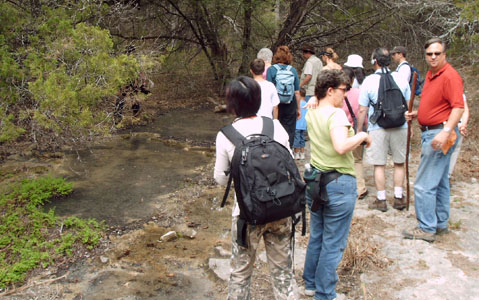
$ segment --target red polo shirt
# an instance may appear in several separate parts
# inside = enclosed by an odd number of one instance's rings
[[[436,125],[448,120],[450,113],[453,108],[464,108],[463,91],[463,83],[461,77],[453,67],[448,62],[446,65],[433,75],[431,71],[429,70],[426,75],[426,80],[422,91],[421,98],[418,110],[418,122],[422,125]]]

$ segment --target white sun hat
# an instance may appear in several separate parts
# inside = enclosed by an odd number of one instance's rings
[[[363,63],[362,65],[363,59],[360,55],[354,54],[347,56],[347,60],[345,64],[343,65],[354,68],[360,67],[358,68],[363,68]]]

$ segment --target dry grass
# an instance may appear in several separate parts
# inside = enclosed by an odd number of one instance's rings
[[[375,217],[371,217],[367,218],[357,218],[353,219],[348,240],[348,244],[344,252],[342,261],[341,262],[339,268],[343,273],[358,274],[375,267],[382,268],[390,264],[389,260],[380,254],[380,247],[379,243],[375,242],[372,237],[372,228],[376,227],[381,220]]]

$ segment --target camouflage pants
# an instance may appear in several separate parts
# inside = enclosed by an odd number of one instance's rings
[[[273,286],[274,295],[276,300],[290,300],[299,299],[298,295],[297,286],[293,274],[292,260],[291,237],[292,229],[291,218],[286,218],[267,224],[254,226],[248,224],[246,238],[248,248],[243,247],[238,245],[236,241],[237,233],[237,224],[238,217],[233,217],[232,228],[232,247],[231,272],[228,290],[228,300],[250,300],[250,285],[257,249],[261,239],[263,237],[266,250],[267,258]]]

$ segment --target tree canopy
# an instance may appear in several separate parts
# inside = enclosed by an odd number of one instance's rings
[[[6,143],[20,139],[37,143],[41,149],[78,143],[97,135],[107,134],[115,129],[114,111],[116,98],[122,87],[136,80],[142,70],[142,57],[153,59],[180,54],[186,65],[195,56],[201,55],[208,61],[203,73],[217,81],[217,91],[221,91],[228,80],[235,76],[248,73],[248,65],[261,47],[268,47],[274,50],[278,45],[288,45],[294,52],[304,43],[310,43],[319,50],[328,46],[339,48],[344,54],[357,53],[366,57],[378,46],[406,45],[412,54],[422,55],[422,46],[425,40],[433,36],[445,37],[452,45],[449,51],[465,53],[460,59],[475,65],[478,55],[475,46],[479,31],[477,17],[479,1],[439,0],[426,1],[408,0],[400,2],[385,0],[352,1],[348,0],[231,0],[107,0],[56,0],[1,0],[0,5],[0,143]],[[129,47],[139,51],[128,51]]]

